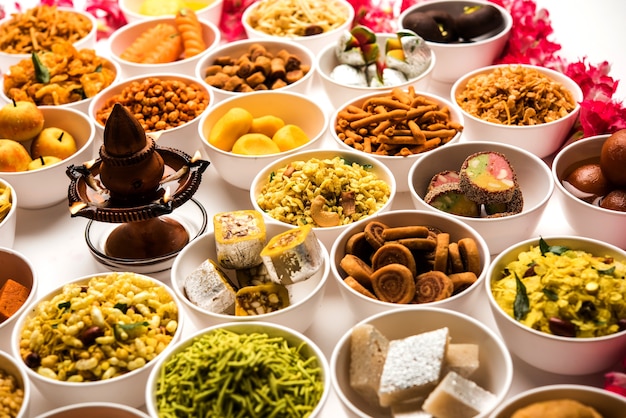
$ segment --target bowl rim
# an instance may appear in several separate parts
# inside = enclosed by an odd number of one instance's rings
[[[342,225],[330,227],[313,227],[313,231],[340,231],[347,226],[353,225],[367,220],[390,209],[397,192],[397,184],[394,175],[386,165],[365,153],[354,150],[338,149],[313,149],[303,150],[284,156],[269,163],[256,174],[252,181],[249,192],[249,198],[254,209],[260,212],[265,216],[277,222],[287,225],[294,225],[276,220],[265,213],[256,203],[257,189],[263,186],[262,182],[266,177],[268,172],[274,167],[280,167],[291,161],[316,158],[330,158],[348,156],[351,161],[363,161],[371,165],[386,175],[388,179],[383,179],[389,186],[390,193],[387,202],[373,214],[347,225]]]
[[[0,220],[0,228],[11,218],[16,216],[18,201],[18,197],[15,188],[11,185],[9,181],[2,177],[0,177],[0,184],[4,185],[4,186],[9,188],[10,192],[11,203],[11,207],[5,217]],[[0,171],[0,176],[2,176],[6,173]],[[0,328],[2,327],[2,323],[0,323]]]
[[[104,272],[88,274],[75,279],[70,280],[44,294],[39,296],[28,305],[28,309],[22,312],[18,317],[11,335],[11,350],[13,355],[20,367],[27,375],[31,381],[36,381],[48,385],[58,385],[68,390],[72,390],[90,389],[106,385],[111,382],[115,383],[130,379],[149,370],[163,354],[168,352],[173,345],[180,339],[183,333],[184,319],[184,314],[179,300],[171,288],[165,283],[145,274],[130,272],[126,272],[104,271]],[[177,307],[178,312],[177,317],[177,328],[172,338],[167,347],[152,360],[148,362],[143,366],[119,376],[104,380],[77,382],[72,382],[52,379],[35,372],[27,366],[22,359],[19,349],[18,341],[25,322],[35,310],[38,304],[45,300],[49,300],[62,291],[66,285],[84,283],[88,282],[92,278],[106,276],[112,274],[132,274],[148,280],[154,284],[163,287]]]
[[[436,53],[429,47],[431,61],[426,69],[417,76],[409,79],[405,82],[394,86],[365,87],[348,84],[343,84],[330,77],[330,75],[323,71],[320,61],[334,51],[337,46],[336,42],[326,46],[316,54],[316,66],[318,75],[321,77],[323,82],[325,82],[334,87],[339,87],[351,90],[358,91],[366,89],[373,93],[380,92],[389,92],[389,90],[396,87],[405,88],[428,78],[434,70],[436,63]],[[397,35],[394,33],[376,33],[377,40],[381,36],[387,39]],[[443,98],[437,96],[438,100]],[[356,100],[354,98],[350,100]]]
[[[432,151],[433,154],[440,151],[443,148],[470,146],[475,146],[484,147],[487,151],[491,150],[495,147],[508,149],[513,152],[519,152],[534,161],[547,176],[549,192],[534,206],[528,209],[524,207],[521,212],[506,216],[505,219],[516,219],[528,214],[541,210],[546,206],[554,192],[555,187],[554,182],[551,177],[551,169],[543,160],[532,153],[519,147],[513,145],[502,143],[495,143],[487,141],[471,141],[469,142],[459,142],[451,144],[447,147],[441,147]],[[448,213],[442,211],[434,207],[433,209],[464,222],[479,225],[483,223],[493,223],[494,220],[503,221],[503,217],[497,218],[481,217],[475,218]],[[416,198],[425,205],[427,205],[423,198],[416,190],[413,182],[422,160],[416,160],[409,170],[409,191],[412,197]],[[438,157],[443,159],[443,155]]]
[[[313,144],[323,141],[329,122],[329,118],[327,113],[321,105],[304,94],[287,90],[278,89],[276,90],[270,90],[254,92],[256,97],[268,96],[266,98],[269,102],[277,99],[270,96],[286,96],[312,105],[321,115],[324,122],[317,135],[306,143],[299,146],[293,149],[272,154],[258,155],[253,155],[235,154],[230,151],[225,151],[216,147],[208,141],[203,132],[208,119],[214,111],[227,107],[243,107],[234,102],[241,100],[245,100],[249,95],[238,93],[219,102],[214,105],[209,112],[202,113],[198,126],[198,133],[203,145],[210,149],[213,153],[232,157],[253,160],[266,159],[271,160],[297,152]],[[268,111],[267,115],[272,115],[271,111]],[[286,125],[289,122],[285,121]]]
[[[47,411],[37,417],[41,418],[55,417],[60,418],[64,415],[58,415],[68,412],[76,412],[86,408],[105,408],[117,411],[122,411],[141,418],[148,417],[148,415],[138,409],[123,404],[112,402],[93,401],[89,402],[82,402],[63,406]]]
[[[338,285],[347,290],[361,301],[388,309],[410,309],[416,307],[445,309],[442,306],[461,298],[469,292],[476,290],[482,286],[482,282],[488,278],[488,271],[490,264],[491,252],[484,238],[471,226],[459,220],[440,213],[425,210],[415,209],[400,209],[377,214],[372,216],[379,220],[398,215],[415,215],[413,216],[421,215],[438,218],[455,224],[474,233],[473,239],[476,241],[480,251],[482,251],[481,258],[482,270],[476,281],[473,285],[459,293],[448,298],[422,304],[410,304],[404,305],[392,302],[387,302],[371,298],[364,295],[347,285],[344,281],[336,263],[334,261],[339,253],[345,251],[339,245],[347,235],[354,234],[357,229],[362,230],[364,224],[356,225],[351,225],[339,234],[333,243],[330,251],[331,273]]]
[[[157,409],[154,403],[154,394],[152,389],[155,385],[160,370],[165,362],[173,355],[183,350],[194,342],[194,340],[206,334],[212,333],[219,329],[225,329],[238,331],[242,329],[254,329],[246,332],[262,332],[266,329],[282,334],[287,335],[304,343],[309,347],[312,353],[316,358],[324,374],[323,379],[324,388],[318,405],[314,408],[313,412],[320,411],[329,398],[332,389],[331,374],[331,370],[327,359],[319,345],[303,333],[286,326],[274,323],[263,321],[254,321],[250,322],[227,322],[206,327],[198,330],[180,340],[166,351],[164,356],[160,357],[155,363],[148,377],[145,393],[145,405],[150,416],[157,416]]]
[[[493,128],[511,129],[523,132],[524,131],[535,130],[559,124],[563,122],[577,117],[580,111],[583,98],[583,93],[581,87],[571,78],[563,73],[548,68],[530,64],[516,63],[506,63],[486,66],[473,70],[459,77],[453,84],[450,90],[450,98],[453,105],[463,114],[464,118],[478,124]],[[508,67],[520,67],[535,70],[560,84],[571,93],[574,101],[574,109],[566,115],[558,119],[552,121],[534,125],[508,125],[491,122],[479,118],[471,114],[462,108],[456,101],[457,92],[466,84],[468,80],[480,74],[486,74],[500,68],[506,68]]]
[[[423,313],[421,314],[434,313],[449,316],[455,320],[462,320],[469,323],[485,332],[494,342],[500,351],[506,366],[501,395],[496,395],[500,402],[493,405],[491,411],[495,409],[499,403],[501,403],[509,391],[513,381],[514,366],[511,355],[503,339],[492,329],[481,321],[469,315],[454,310],[431,306],[424,306],[414,305],[405,309],[392,309],[372,315],[358,322],[348,329],[338,340],[334,346],[330,358],[330,364],[331,382],[336,393],[343,405],[348,407],[351,411],[359,416],[365,416],[362,411],[358,408],[346,397],[342,388],[339,384],[336,373],[339,367],[339,358],[340,352],[348,343],[353,329],[357,326],[374,322],[379,318],[391,316]]]
[[[173,290],[183,304],[195,312],[216,319],[234,323],[245,322],[257,322],[270,321],[276,317],[282,316],[288,314],[312,299],[317,295],[324,290],[330,273],[330,260],[328,251],[318,237],[317,239],[322,255],[323,266],[313,274],[322,274],[317,285],[303,299],[280,310],[251,317],[237,317],[233,314],[225,314],[208,311],[191,302],[186,296],[181,288],[186,277],[178,277],[173,273],[177,271],[183,259],[194,245],[203,245],[206,240],[214,240],[214,231],[207,231],[196,240],[185,247],[176,258],[172,266],[171,281]],[[265,220],[266,229],[269,225],[289,230],[295,227],[274,221],[269,221]]]
[[[585,344],[594,344],[600,342],[616,339],[621,339],[626,337],[626,329],[610,334],[602,336],[585,338],[577,338],[565,337],[546,333],[532,328],[521,323],[510,316],[502,309],[494,298],[491,286],[492,279],[496,273],[496,269],[501,264],[503,259],[509,256],[513,251],[518,254],[526,248],[532,245],[534,246],[538,245],[539,237],[535,237],[521,241],[506,248],[494,258],[489,266],[484,284],[488,303],[491,309],[494,319],[501,318],[518,330],[525,331],[536,338],[540,338],[544,340],[572,343],[580,345]],[[540,237],[545,241],[568,241],[586,243],[601,247],[605,247],[609,250],[622,255],[625,262],[626,260],[626,251],[614,245],[595,239],[587,237],[559,234],[561,235],[548,235]],[[496,327],[501,328],[496,320]]]
[[[200,54],[186,58],[180,59],[172,62],[147,64],[130,61],[123,58],[118,54],[113,51],[113,45],[125,34],[140,26],[149,26],[164,22],[172,23],[175,18],[173,15],[165,15],[148,19],[136,20],[125,25],[112,33],[109,39],[109,55],[111,59],[117,62],[121,65],[131,67],[136,70],[150,68],[154,68],[160,71],[167,71],[168,68],[179,64],[193,63],[217,47],[221,45],[221,32],[217,25],[202,17],[198,17],[198,21],[203,28],[208,28],[214,38],[212,44],[208,45]]]
[[[0,325],[0,330],[18,322],[20,317],[27,311],[30,306],[36,299],[39,286],[39,275],[33,262],[22,253],[11,248],[5,247],[0,247],[0,251],[14,256],[20,259],[28,268],[31,272],[32,278],[32,285],[28,297],[16,312],[3,322]],[[10,339],[11,335],[6,337]],[[2,178],[0,181],[4,181]]]
[[[598,215],[605,214],[626,219],[626,212],[618,211],[604,208],[594,205],[576,197],[561,184],[564,180],[559,177],[558,168],[564,169],[567,167],[559,167],[560,163],[566,153],[572,149],[602,140],[603,142],[611,136],[611,134],[602,134],[580,139],[564,146],[555,156],[551,168],[551,173],[553,181],[556,185],[555,188],[559,190],[565,198],[569,201],[575,202],[575,204],[593,211],[598,212]],[[585,161],[581,159],[577,162]]]
[[[23,400],[17,415],[15,416],[18,418],[22,418],[27,416],[26,413],[29,409],[31,401],[31,387],[29,378],[27,374],[23,368],[19,365],[19,360],[10,355],[10,354],[0,350],[0,360],[10,364],[16,369],[18,374],[21,381],[23,393]],[[8,373],[9,371],[0,366],[0,369],[4,371],[12,376],[14,376],[14,373]]]
[[[150,16],[141,14],[137,11],[130,8],[128,1],[124,0],[119,0],[119,7],[123,14],[128,15],[136,19],[143,20],[148,20],[165,16],[174,16],[172,15]],[[222,7],[223,0],[213,0],[204,7],[195,11],[196,14],[205,12],[216,9],[219,7]]]
[[[404,19],[410,14],[421,9],[425,6],[431,8],[430,6],[445,3],[458,2],[462,3],[487,4],[495,7],[501,14],[504,20],[504,28],[499,32],[487,38],[474,41],[470,43],[449,43],[437,42],[425,40],[425,43],[431,48],[435,47],[444,50],[449,49],[452,53],[455,49],[470,46],[478,46],[493,42],[509,35],[513,25],[513,18],[509,11],[505,8],[493,2],[486,0],[430,0],[427,2],[419,2],[412,5],[400,13],[397,20],[398,26],[402,28]]]

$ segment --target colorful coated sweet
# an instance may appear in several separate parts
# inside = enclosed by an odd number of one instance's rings
[[[460,186],[462,190],[470,200],[484,204],[508,202],[513,196],[514,191],[518,188],[516,174],[510,163],[504,154],[498,152],[488,151],[471,154],[466,159],[461,166],[460,173]]]
[[[265,224],[262,215],[258,212],[254,210],[238,210],[240,211],[222,212],[214,215],[213,221],[215,236],[217,257],[217,261],[221,267],[229,269],[241,269],[256,266],[261,263],[260,253],[266,243],[266,233]]]

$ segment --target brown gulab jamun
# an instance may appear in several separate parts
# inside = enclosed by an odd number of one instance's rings
[[[618,211],[626,212],[626,190],[617,189],[610,192],[602,199],[600,203],[600,207],[611,210]]]
[[[622,129],[611,134],[604,143],[601,150],[600,163],[604,176],[608,179],[608,181],[619,187],[626,187],[626,129]]]
[[[567,182],[571,184],[571,186],[582,192],[592,194],[595,196],[603,196],[613,189],[612,187],[604,175],[599,163],[588,163],[578,167],[569,174],[565,180]]]

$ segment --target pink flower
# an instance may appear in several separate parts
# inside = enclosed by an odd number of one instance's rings
[[[610,372],[605,374],[605,378],[604,387],[607,390],[621,395],[626,396],[626,374],[619,372]]]
[[[92,14],[98,22],[98,39],[104,39],[111,35],[115,30],[127,24],[127,20],[119,7],[117,0],[88,0],[86,6],[86,11]]]
[[[221,19],[220,20],[219,27],[226,41],[232,41],[245,38],[245,32],[241,20],[243,12],[254,0],[224,0],[223,2]]]

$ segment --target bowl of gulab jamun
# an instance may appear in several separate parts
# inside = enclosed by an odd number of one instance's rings
[[[552,172],[555,185],[556,195],[560,201],[563,215],[568,223],[578,235],[598,239],[622,248],[626,248],[626,235],[622,229],[626,222],[626,151],[626,129],[607,134],[581,139],[566,146],[556,155],[552,167]]]

